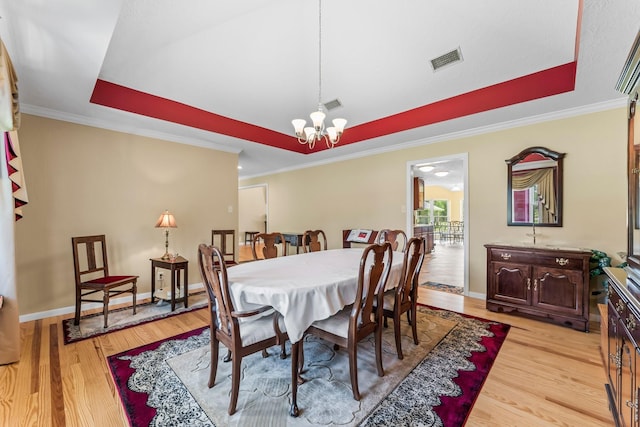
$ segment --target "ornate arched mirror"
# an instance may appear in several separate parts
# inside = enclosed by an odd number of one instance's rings
[[[542,147],[529,147],[506,161],[508,169],[507,208],[507,225],[540,226],[562,226],[562,198],[563,190],[562,179],[563,173],[562,164],[565,153],[561,153]]]

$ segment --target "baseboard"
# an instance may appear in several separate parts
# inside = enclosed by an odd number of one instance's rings
[[[19,322],[21,323],[31,321],[73,313],[75,312],[75,306],[68,306],[50,310],[27,314],[19,316]],[[111,299],[109,305],[110,307],[115,305],[132,303],[132,296],[130,295]],[[83,311],[102,307],[102,304],[98,303],[87,303],[82,306]],[[137,294],[137,300],[140,301],[151,297],[151,293],[149,292]],[[204,289],[203,283],[188,284],[190,290]]]

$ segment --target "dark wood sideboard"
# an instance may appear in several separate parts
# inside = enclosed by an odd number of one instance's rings
[[[635,283],[640,283],[640,278],[630,279],[634,271],[617,268],[605,268],[605,272],[610,280],[608,288],[607,331],[606,348],[602,349],[605,357],[605,368],[607,379],[605,386],[609,401],[609,406],[615,421],[616,426],[639,426],[640,362],[640,287]]]
[[[590,250],[550,248],[538,246],[487,244],[487,291],[486,308],[491,311],[515,313],[573,328],[582,331],[589,331],[589,261],[591,254]]]
[[[423,237],[426,243],[426,253],[431,253],[434,248],[434,225],[414,225],[413,236],[418,238]]]

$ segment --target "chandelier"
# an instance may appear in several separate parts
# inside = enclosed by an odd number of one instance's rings
[[[315,144],[323,138],[328,148],[332,148],[338,143],[340,138],[343,133],[347,120],[340,118],[332,120],[333,126],[325,129],[324,120],[326,115],[323,111],[323,105],[321,101],[322,77],[322,25],[321,0],[318,1],[319,7],[319,26],[319,41],[318,58],[319,70],[318,75],[319,79],[318,102],[318,110],[310,114],[311,121],[313,126],[305,127],[306,123],[305,119],[296,119],[292,120],[296,136],[300,144],[309,144],[309,149],[313,149]]]

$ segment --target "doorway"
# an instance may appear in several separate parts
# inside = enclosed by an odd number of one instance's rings
[[[238,237],[240,245],[244,245],[247,240],[248,233],[254,232],[267,232],[268,228],[268,184],[258,184],[253,186],[239,187],[238,200]]]
[[[426,256],[419,279],[421,284],[436,290],[464,294],[468,294],[468,232],[469,228],[468,217],[468,153],[463,153],[441,157],[407,161],[407,205],[407,230],[412,230],[415,225],[433,225],[435,249]],[[414,209],[414,194],[413,190],[414,178],[419,178],[424,187],[423,205]]]

